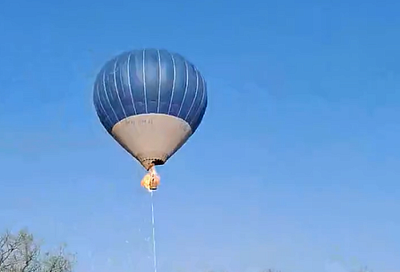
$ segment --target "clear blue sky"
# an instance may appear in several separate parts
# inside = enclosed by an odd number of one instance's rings
[[[1,202],[0,211],[0,229],[27,227],[50,248],[65,241],[78,258],[77,272],[99,272],[152,271],[150,235],[150,197],[139,185],[144,171],[105,131],[98,121],[92,103],[92,87],[96,73],[107,60],[122,51],[145,47],[165,48],[182,54],[196,65],[208,81],[209,106],[200,128],[184,147],[161,169],[162,185],[155,195],[159,271],[192,272],[210,269],[252,272],[259,268],[278,268],[285,272],[346,272],[353,267],[364,264],[380,272],[391,272],[400,269],[400,122],[400,21],[398,1],[316,1],[206,0],[200,1],[122,0],[118,1],[90,0],[53,1],[3,0],[0,11],[0,127]]]

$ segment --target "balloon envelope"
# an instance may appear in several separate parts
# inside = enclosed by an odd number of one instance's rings
[[[194,65],[180,55],[165,50],[149,49],[143,49],[122,53],[106,63],[98,74],[94,84],[93,99],[95,108],[100,121],[107,131],[133,156],[147,169],[154,165],[164,164],[187,140],[196,130],[201,123],[207,107],[207,92],[206,83],[203,77]]]

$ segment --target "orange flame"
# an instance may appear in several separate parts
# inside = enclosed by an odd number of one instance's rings
[[[160,183],[160,178],[157,174],[155,168],[156,167],[151,167],[148,172],[144,177],[141,182],[141,186],[145,188],[150,192],[156,190],[157,190],[157,188]]]

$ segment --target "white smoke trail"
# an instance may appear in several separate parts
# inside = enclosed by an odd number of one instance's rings
[[[155,231],[155,227],[154,210],[153,195],[153,191],[150,192],[151,196],[151,203],[152,221],[152,231],[153,249],[153,256],[154,272],[157,272],[157,261],[156,246]]]

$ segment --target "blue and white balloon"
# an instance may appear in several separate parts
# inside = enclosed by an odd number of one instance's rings
[[[207,107],[207,89],[205,80],[196,67],[182,56],[165,50],[149,49],[143,49],[122,53],[106,63],[97,76],[94,86],[93,99],[95,108],[100,121],[106,130],[133,156],[148,170],[153,166],[163,164],[179,149],[196,130],[201,123]]]

